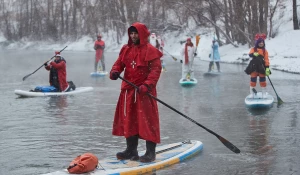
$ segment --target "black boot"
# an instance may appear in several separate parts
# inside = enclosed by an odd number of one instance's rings
[[[218,62],[216,62],[217,67],[218,71],[219,73],[220,71],[220,63]]]
[[[156,143],[150,141],[146,141],[146,151],[145,155],[141,156],[140,158],[140,162],[151,162],[155,160],[156,156],[155,147],[156,149]]]
[[[116,155],[117,158],[123,160],[129,159],[134,160],[138,160],[139,158],[137,149],[138,143],[138,136],[136,135],[134,136],[133,136],[126,138],[126,142],[127,146],[126,150],[122,152],[118,152]]]
[[[75,84],[71,81],[68,81],[68,83],[71,89],[73,90],[77,89],[76,88]]]
[[[213,62],[212,61],[209,63],[209,67],[208,72],[212,72],[211,71],[213,65]]]

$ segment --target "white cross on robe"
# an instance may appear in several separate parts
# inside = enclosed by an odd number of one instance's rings
[[[131,64],[132,66],[132,68],[134,68],[136,64],[137,63],[133,60]]]

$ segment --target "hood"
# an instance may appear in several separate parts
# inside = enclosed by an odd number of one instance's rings
[[[150,34],[150,33],[145,24],[137,22],[135,23],[133,23],[128,29],[128,35],[129,39],[128,41],[128,45],[132,45],[133,43],[130,37],[130,33],[129,28],[132,26],[136,28],[138,32],[140,41],[140,45],[144,45],[148,43],[148,38]]]

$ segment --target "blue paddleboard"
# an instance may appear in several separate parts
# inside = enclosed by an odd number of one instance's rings
[[[101,71],[99,72],[93,72],[89,75],[92,77],[100,77],[105,76],[109,73],[105,71]]]
[[[189,86],[197,84],[197,79],[193,78],[190,79],[182,78],[179,80],[179,83],[183,86]]]

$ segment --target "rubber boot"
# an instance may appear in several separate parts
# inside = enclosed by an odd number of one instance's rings
[[[255,87],[251,87],[250,85],[250,98],[254,98],[254,94],[253,89]]]
[[[266,87],[261,87],[262,93],[262,98],[267,98],[267,96]]]
[[[71,81],[68,81],[68,83],[72,90],[75,90],[76,88],[75,84]]]
[[[138,143],[138,136],[136,135],[134,136],[133,136],[126,138],[126,142],[127,146],[126,150],[122,152],[118,152],[116,155],[117,159],[124,160],[129,159],[134,160],[138,160],[139,158],[137,149]]]
[[[220,71],[220,63],[218,62],[216,62],[217,67],[218,71],[219,73]]]
[[[95,61],[94,66],[94,71],[97,72],[98,70],[98,63],[99,62]]]
[[[212,61],[209,63],[209,67],[208,72],[212,72],[211,71],[213,65],[213,62]]]
[[[140,157],[140,162],[151,162],[155,160],[156,158],[156,154],[155,150],[156,146],[156,143],[150,141],[146,141],[146,151],[145,155],[144,155]]]

